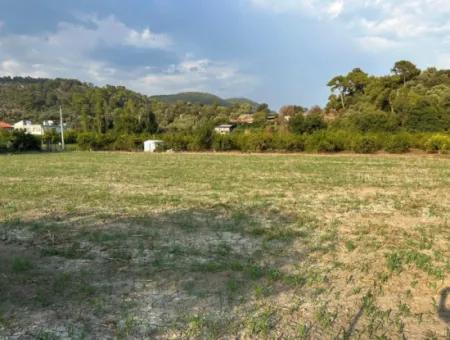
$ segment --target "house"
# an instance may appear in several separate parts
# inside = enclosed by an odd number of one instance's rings
[[[278,117],[278,115],[276,114],[269,114],[267,117],[267,121],[275,121]]]
[[[159,140],[147,140],[145,141],[144,142],[144,152],[150,152],[152,153],[158,150],[158,149],[162,147],[163,143],[163,141]]]
[[[11,125],[3,121],[0,121],[0,130],[12,130],[14,127]]]
[[[42,125],[38,124],[34,124],[29,120],[23,120],[14,124],[14,129],[17,130],[24,130],[28,133],[34,135],[40,136],[44,135],[44,129]]]
[[[253,114],[242,114],[237,117],[238,118],[231,119],[232,124],[233,123],[242,124],[251,124],[255,121],[254,120]]]
[[[231,133],[235,126],[236,125],[228,124],[223,124],[218,126],[214,129],[216,133],[224,135],[224,134],[228,134]]]
[[[45,120],[42,125],[44,130],[44,132],[49,132],[54,131],[58,134],[62,133],[61,132],[61,125],[56,122],[52,120]],[[67,124],[65,123],[63,125],[65,130],[66,128],[67,130]]]

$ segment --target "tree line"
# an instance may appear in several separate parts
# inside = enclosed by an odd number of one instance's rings
[[[450,149],[449,134],[450,128],[450,70],[439,70],[433,67],[422,71],[409,61],[398,61],[386,76],[371,76],[358,67],[345,75],[339,75],[329,81],[330,96],[325,108],[316,106],[309,108],[298,105],[286,105],[276,113],[272,112],[267,104],[258,104],[244,100],[224,103],[205,104],[187,101],[170,101],[170,96],[160,100],[137,93],[120,86],[99,87],[76,80],[60,79],[0,78],[0,119],[12,122],[21,119],[40,121],[47,119],[58,119],[59,106],[63,106],[65,119],[72,129],[66,133],[70,142],[78,142],[81,148],[90,149],[134,150],[140,148],[143,140],[147,138],[165,139],[167,145],[177,150],[230,150],[253,151],[279,150],[294,151],[337,151],[374,152],[380,150],[390,151],[408,150],[412,148],[444,152]],[[230,136],[219,136],[214,134],[214,128],[217,124],[235,122],[237,126]],[[44,136],[44,141],[58,141],[58,135]],[[175,98],[190,98],[183,95]],[[206,96],[195,94],[199,98]]]

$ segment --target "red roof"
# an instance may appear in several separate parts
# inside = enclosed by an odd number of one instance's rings
[[[3,121],[0,121],[0,128],[6,129],[10,129],[14,127],[13,126]]]

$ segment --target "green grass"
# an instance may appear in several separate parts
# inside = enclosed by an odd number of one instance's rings
[[[113,337],[120,338],[223,338],[237,336],[251,338],[409,338],[446,337],[449,332],[447,321],[440,318],[437,307],[441,291],[450,285],[450,158],[443,156],[266,155],[89,153],[60,153],[0,156],[0,293],[0,337],[16,336],[25,332],[35,338]]]

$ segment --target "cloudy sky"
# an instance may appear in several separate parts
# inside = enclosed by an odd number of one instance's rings
[[[408,59],[423,68],[429,66],[450,67],[450,0],[105,0],[0,0],[0,75],[44,77],[65,77],[74,78],[100,85],[109,84],[126,86],[149,95],[173,93],[183,91],[209,91],[224,97],[246,96],[278,108],[281,104],[323,105],[328,95],[327,81],[333,77],[359,67],[372,74],[386,74],[397,59]]]

